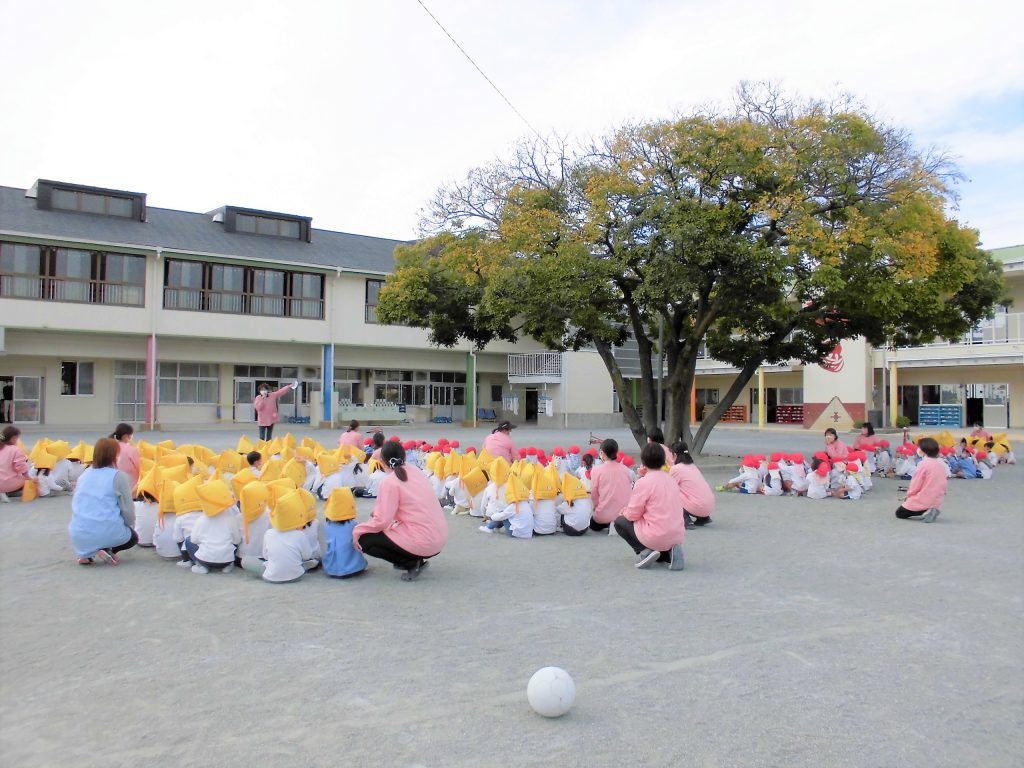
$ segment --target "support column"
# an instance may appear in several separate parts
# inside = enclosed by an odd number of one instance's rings
[[[758,368],[757,374],[758,378],[758,428],[764,428],[766,424],[766,406],[764,368]]]
[[[322,421],[329,426],[333,426],[333,407],[334,397],[333,393],[334,347],[333,342],[323,345],[322,364],[322,387],[321,392],[323,413]]]
[[[899,402],[898,391],[898,385],[897,366],[895,361],[890,361],[889,366],[889,388],[890,426],[895,427],[897,423]]]
[[[696,389],[696,379],[695,375],[692,381],[690,400],[690,425],[697,423]]]
[[[145,374],[146,395],[145,406],[145,416],[148,426],[151,431],[155,428],[157,416],[156,408],[157,398],[157,379],[156,375],[157,361],[157,338],[155,334],[151,334],[147,339]]]
[[[470,349],[467,355],[466,364],[466,381],[465,412],[464,417],[465,421],[475,427],[477,426],[476,389],[476,356],[474,351]]]

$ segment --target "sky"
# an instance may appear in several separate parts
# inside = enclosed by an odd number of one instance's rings
[[[311,216],[313,227],[400,239],[415,238],[421,211],[438,187],[504,156],[530,130],[429,17],[418,0],[203,0],[0,0],[0,185],[26,188],[40,178],[147,193],[149,206],[204,212],[227,204]],[[936,146],[955,157],[964,176],[951,217],[980,230],[985,248],[1024,244],[1024,56],[1019,52],[1024,2],[890,0],[843,3],[729,0],[548,0],[422,0],[536,131],[582,141],[607,134],[623,122],[663,118],[708,103],[727,104],[740,80],[773,81],[794,95],[825,98],[851,92],[881,119],[909,130],[920,147]]]

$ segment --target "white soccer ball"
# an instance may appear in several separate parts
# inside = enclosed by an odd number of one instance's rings
[[[571,707],[575,698],[575,684],[571,676],[564,670],[557,667],[550,666],[542,668],[535,672],[528,683],[527,692],[527,698],[532,708],[539,714],[546,717],[558,717],[565,714]]]

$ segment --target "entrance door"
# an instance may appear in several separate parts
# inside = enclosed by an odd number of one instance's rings
[[[525,413],[525,421],[530,422],[536,422],[538,414],[538,394],[537,390],[526,390]]]
[[[452,389],[450,385],[440,384],[433,384],[431,387],[431,410],[432,418],[441,417],[445,417],[453,419],[453,404]]]
[[[983,409],[983,425],[990,430],[995,429],[1007,429],[1009,424],[1009,384],[985,384],[984,388]]]
[[[235,422],[239,422],[250,423],[255,421],[255,412],[253,407],[253,403],[255,396],[255,379],[236,379],[234,383],[234,400],[233,417]]]
[[[42,419],[41,396],[42,390],[41,377],[16,376],[14,378],[14,393],[13,422],[17,424],[40,424]]]

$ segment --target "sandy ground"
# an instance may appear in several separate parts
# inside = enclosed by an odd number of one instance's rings
[[[1020,766],[1024,760],[1024,569],[1023,468],[1000,468],[991,482],[952,481],[942,516],[932,525],[894,520],[896,481],[882,481],[859,503],[719,494],[714,525],[687,532],[685,572],[633,569],[631,551],[617,536],[549,537],[524,542],[478,532],[475,518],[450,517],[450,544],[417,583],[404,583],[386,563],[355,579],[335,580],[313,572],[294,585],[268,585],[244,573],[195,575],[138,548],[122,555],[122,566],[77,566],[67,536],[68,498],[0,505],[0,693],[0,761],[5,766],[665,766]],[[563,666],[577,681],[577,703],[566,717],[548,721],[531,711],[524,695],[530,674],[545,664]],[[708,478],[718,483],[732,472],[708,460]],[[360,519],[369,515],[370,501],[360,501]]]

